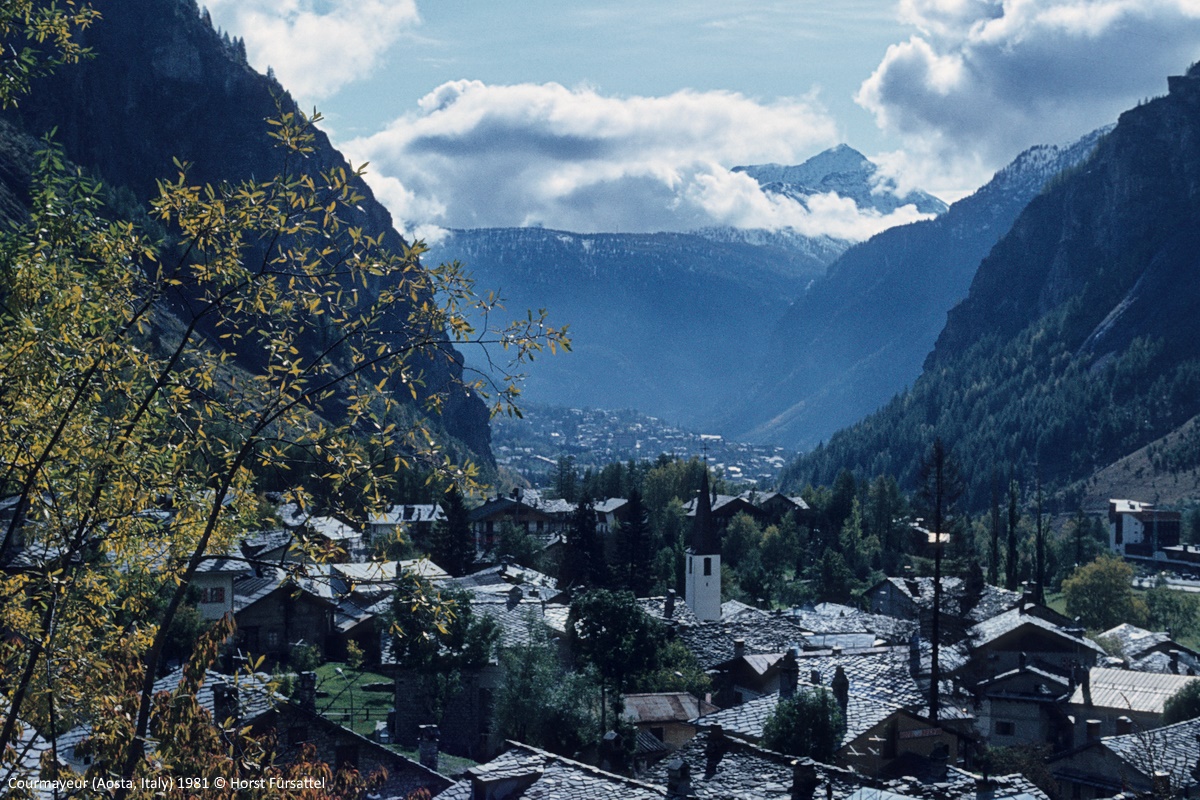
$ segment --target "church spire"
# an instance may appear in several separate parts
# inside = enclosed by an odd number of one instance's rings
[[[720,553],[720,543],[712,511],[712,502],[709,484],[709,471],[706,459],[704,463],[701,487],[696,502],[693,532],[692,538],[693,552],[699,555],[711,555]]]

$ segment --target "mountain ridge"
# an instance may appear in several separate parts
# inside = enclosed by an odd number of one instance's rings
[[[947,312],[966,295],[978,265],[1025,207],[1055,175],[1085,158],[1107,129],[1099,129],[1066,146],[1038,145],[1022,153],[973,194],[958,201],[937,218],[890,229],[848,249],[793,305],[772,331],[765,358],[752,385],[731,399],[728,413],[712,421],[721,431],[756,442],[772,441],[791,447],[808,448],[875,410],[916,379],[945,322]]]
[[[1081,480],[1176,429],[1200,411],[1200,238],[1194,222],[1200,215],[1200,66],[1181,76],[1171,77],[1169,93],[1124,112],[1087,161],[1055,178],[1027,207],[978,268],[966,298],[952,309],[918,380],[878,412],[831,437],[828,444],[798,459],[786,472],[791,485],[826,481],[844,467],[864,474],[887,470],[913,486],[918,460],[935,434],[952,447],[964,463],[989,464],[1029,481],[1034,474],[1070,508],[1082,500]],[[978,475],[968,490],[968,503],[977,509],[988,502]]]

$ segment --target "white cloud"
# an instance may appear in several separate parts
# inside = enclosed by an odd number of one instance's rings
[[[1165,92],[1167,74],[1182,73],[1200,54],[1200,0],[900,0],[900,18],[919,29],[909,40],[891,46],[856,98],[884,130],[903,136],[911,169],[916,169],[925,188],[938,193],[966,177],[976,185],[1030,144],[1065,141],[1114,120],[1117,114],[1145,97]]]
[[[301,98],[312,100],[328,97],[342,87],[372,73],[388,49],[406,32],[420,22],[415,0],[209,0],[208,5],[217,25],[244,39],[251,64],[264,72],[269,65],[284,87]]]
[[[778,228],[788,225],[804,232],[861,238],[898,221],[910,221],[910,209],[887,218],[859,211],[852,202],[813,197],[807,205],[763,192],[749,176],[729,171],[728,166],[767,162],[796,163],[838,140],[835,124],[812,98],[760,102],[737,93],[682,91],[662,97],[611,97],[586,87],[572,89],[556,84],[491,85],[462,79],[440,85],[419,101],[419,110],[394,121],[384,131],[343,144],[352,159],[372,162],[367,179],[397,219],[410,229],[421,224],[467,227],[540,225],[583,232],[685,230],[711,225]]]

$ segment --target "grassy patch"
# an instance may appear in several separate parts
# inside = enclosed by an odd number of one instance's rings
[[[368,691],[365,687],[370,684],[391,683],[391,679],[384,675],[368,671],[354,671],[342,663],[330,662],[317,668],[317,687],[318,695],[316,705],[318,713],[363,735],[370,736],[373,732],[377,721],[385,721],[394,701],[393,691]]]

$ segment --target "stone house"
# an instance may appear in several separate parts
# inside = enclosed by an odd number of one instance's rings
[[[689,720],[719,711],[716,706],[687,692],[661,692],[663,693],[624,694],[624,706],[623,719],[633,725],[641,732],[649,733],[672,750],[682,746],[696,734],[696,728],[689,724]]]
[[[985,680],[978,685],[977,728],[979,734],[993,746],[1047,745],[1057,751],[1073,744],[1073,723],[1063,705],[1070,696],[1073,686],[1070,680],[1058,674],[1024,664],[1017,668]]]
[[[1096,800],[1127,792],[1142,796],[1200,798],[1200,744],[1200,718],[1148,731],[1127,732],[1120,735],[1104,737],[1093,735],[1075,749],[1050,757],[1048,766],[1059,786],[1063,797],[1073,800]]]

